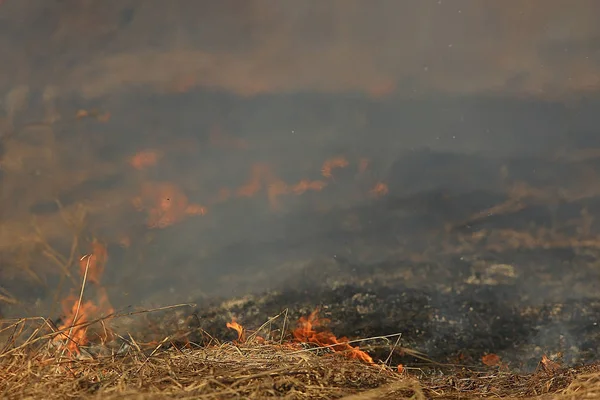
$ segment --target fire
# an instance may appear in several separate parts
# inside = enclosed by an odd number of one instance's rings
[[[238,335],[238,337],[237,341],[241,343],[245,342],[246,340],[244,327],[235,321],[235,319],[232,319],[232,321],[227,323],[226,326],[228,328],[236,331]]]
[[[89,343],[90,341],[86,324],[101,314],[107,315],[113,313],[114,310],[110,303],[106,290],[101,286],[100,281],[108,258],[106,247],[96,240],[92,242],[93,254],[85,255],[80,260],[79,267],[81,278],[85,278],[84,284],[88,283],[95,286],[96,292],[97,302],[90,300],[80,301],[80,297],[72,294],[63,300],[62,305],[65,318],[63,322],[58,328],[64,335],[58,335],[54,340],[66,343],[66,349],[71,355],[80,353],[80,347]],[[106,329],[98,335],[101,341],[105,342],[111,338],[113,333]],[[66,340],[64,334],[69,336]]]
[[[323,177],[329,178],[333,178],[332,170],[336,168],[343,168],[348,167],[349,163],[346,158],[342,157],[337,157],[330,159],[326,160],[323,165],[321,171]]]
[[[369,191],[370,195],[374,197],[382,197],[388,194],[389,190],[388,186],[385,183],[379,182]]]
[[[274,177],[270,167],[267,164],[258,163],[252,166],[250,179],[241,187],[237,191],[238,197],[252,197],[261,190],[265,181],[269,183],[273,181]]]
[[[156,165],[159,160],[162,156],[160,152],[153,150],[144,150],[138,153],[137,153],[131,157],[128,162],[134,168],[140,170]]]
[[[99,285],[101,276],[103,275],[105,264],[107,260],[107,251],[104,245],[103,245],[95,239],[92,243],[92,254],[82,257],[79,262],[80,270],[80,275],[83,277],[87,268],[87,276],[87,281]]]
[[[138,211],[146,210],[148,214],[147,225],[151,228],[164,228],[174,224],[182,220],[188,215],[205,215],[207,210],[204,206],[197,204],[190,204],[186,195],[179,187],[174,184],[166,182],[160,183],[147,183],[142,186],[142,195],[133,199],[132,203]]]
[[[327,183],[323,181],[311,181],[305,179],[292,186],[291,190],[294,194],[299,195],[303,194],[307,191],[320,191],[327,186]]]
[[[95,117],[97,121],[102,122],[107,122],[109,121],[111,116],[110,112],[101,113],[97,110],[93,110],[89,111],[84,109],[81,109],[77,111],[76,116],[77,119],[81,119],[91,117]]]
[[[271,165],[264,163],[256,163],[251,166],[249,176],[245,183],[237,188],[221,188],[206,200],[210,206],[235,198],[248,198],[264,193],[272,209],[277,210],[281,209],[281,197],[291,195],[299,196],[311,191],[322,191],[329,185],[329,181],[304,178],[294,183],[287,182],[278,177]],[[132,203],[138,211],[144,211],[148,213],[147,225],[151,228],[163,228],[179,222],[189,215],[206,215],[208,207],[198,204],[189,204],[187,198],[182,189],[173,183],[165,182],[157,183],[144,183],[139,197],[132,199]],[[160,157],[159,153],[148,150],[139,153],[131,158],[130,163],[134,168],[142,169],[155,163]],[[333,178],[333,170],[347,167],[351,163],[344,157],[340,156],[328,159],[322,164],[321,175],[327,178]],[[390,189],[384,182],[379,182],[367,192],[369,196],[377,198],[387,195]],[[359,174],[363,173],[369,168],[369,160],[361,157],[358,161],[358,168]],[[221,137],[220,131],[213,131],[212,136]]]
[[[297,328],[293,331],[293,335],[296,341],[306,343],[313,343],[319,346],[330,347],[336,352],[343,352],[350,358],[357,359],[366,363],[370,364],[374,363],[373,359],[365,352],[356,347],[351,346],[348,342],[348,339],[343,337],[338,339],[333,333],[327,330],[323,330],[317,331],[317,328],[321,327],[329,321],[327,319],[318,319],[318,310],[314,310],[308,317],[300,317]]]
[[[274,180],[268,187],[267,191],[268,195],[269,205],[274,209],[279,209],[280,204],[278,198],[281,196],[289,193],[289,189],[288,185],[284,182],[280,180]]]

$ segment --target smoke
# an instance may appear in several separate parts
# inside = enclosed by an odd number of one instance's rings
[[[457,317],[445,306],[447,293],[464,291],[470,285],[509,285],[527,303],[591,296],[596,275],[587,260],[595,257],[596,228],[589,220],[598,210],[595,153],[582,151],[596,146],[599,28],[595,18],[600,5],[595,1],[530,0],[512,4],[461,0],[412,2],[351,0],[178,1],[126,0],[117,2],[72,0],[40,2],[8,0],[0,5],[0,48],[5,116],[0,131],[0,275],[3,297],[26,299],[28,314],[48,313],[48,299],[62,283],[61,259],[70,259],[75,234],[80,253],[96,238],[107,245],[109,257],[104,278],[113,305],[160,304],[216,296],[233,296],[300,283],[310,265],[310,285],[350,283],[359,265],[369,272],[360,279],[375,281],[371,266],[384,264],[402,285],[443,292],[440,318]],[[6,313],[23,313],[23,304],[0,305]],[[543,239],[559,250],[544,253]],[[322,265],[345,264],[331,272]],[[564,270],[567,263],[579,270]]]
[[[239,94],[307,92],[364,92],[376,97],[395,92],[411,97],[441,92],[454,94],[509,93],[547,98],[594,90],[598,85],[596,43],[600,33],[594,17],[599,6],[592,0],[576,2],[532,0],[515,4],[487,4],[466,0],[455,1],[425,0],[415,4],[392,1],[340,0],[329,1],[255,0],[242,3],[234,1],[173,1],[166,7],[159,0],[143,1],[129,0],[116,3],[71,0],[43,3],[7,1],[0,10],[4,33],[0,49],[17,75],[3,78],[5,87],[16,81],[58,84],[65,91],[75,91],[87,97],[101,97],[129,87],[152,86],[163,89],[184,83],[227,90]]]

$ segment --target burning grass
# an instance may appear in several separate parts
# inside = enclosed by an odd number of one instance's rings
[[[357,357],[356,353],[366,355],[343,338],[339,339],[323,329],[315,330],[319,323],[314,313],[300,321],[295,329],[288,333],[262,332],[268,324],[253,332],[234,321],[227,325],[238,334],[234,342],[221,342],[211,337],[207,344],[200,345],[188,342],[185,334],[173,333],[162,340],[149,343],[138,342],[130,335],[124,337],[115,332],[112,342],[104,342],[91,333],[105,331],[112,322],[127,315],[113,315],[60,330],[49,320],[41,318],[6,321],[0,333],[4,335],[0,359],[0,391],[4,398],[63,398],[82,397],[121,398],[208,398],[212,399],[280,397],[290,399],[387,399],[455,399],[482,398],[582,399],[600,396],[600,366],[595,365],[574,369],[557,369],[542,362],[538,371],[529,375],[513,374],[500,367],[477,371],[456,367],[436,367],[428,370],[391,366],[384,362]],[[65,352],[66,342],[57,339],[83,328],[89,335],[85,346],[78,346],[78,352]]]

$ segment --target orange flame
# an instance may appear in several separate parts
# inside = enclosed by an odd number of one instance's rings
[[[105,264],[107,260],[107,251],[105,246],[94,239],[92,246],[93,251],[92,254],[82,257],[79,262],[80,270],[80,274],[83,278],[87,267],[88,270],[87,275],[87,281],[99,285],[101,276],[103,275]]]
[[[237,323],[233,317],[231,322],[226,323],[226,327],[228,328],[236,331],[238,335],[238,337],[237,341],[241,343],[245,342],[246,340],[244,327],[238,323]]]
[[[328,178],[332,178],[332,170],[335,168],[344,168],[348,166],[349,162],[343,157],[336,157],[331,159],[326,160],[323,165],[321,170],[322,176]]]
[[[389,190],[388,186],[385,183],[379,182],[369,191],[370,195],[374,197],[382,197],[388,194]]]
[[[96,286],[97,304],[90,300],[80,302],[78,297],[72,294],[63,300],[62,305],[65,318],[62,324],[57,328],[65,333],[56,337],[55,340],[59,340],[64,341],[65,335],[69,335],[66,344],[66,349],[71,355],[80,353],[80,346],[87,345],[90,341],[88,336],[86,323],[91,321],[92,318],[101,314],[107,315],[113,313],[114,310],[110,303],[106,290],[100,284],[100,280],[103,273],[108,256],[107,255],[106,247],[96,240],[92,241],[92,254],[81,257],[79,266],[81,276],[86,278],[88,282]],[[97,335],[103,343],[113,337],[112,333],[107,329]]]
[[[252,166],[251,170],[251,174],[250,178],[247,183],[238,189],[237,194],[240,197],[252,197],[261,190],[264,181],[269,182],[273,181],[273,174],[269,166],[265,164],[259,163]]]
[[[181,221],[188,215],[205,215],[207,210],[204,206],[196,204],[189,204],[187,196],[179,187],[174,184],[166,182],[160,183],[147,183],[143,185],[141,196],[134,198],[132,202],[135,208],[139,211],[146,210],[148,214],[147,225],[151,228],[164,228]]]
[[[350,358],[359,360],[369,364],[374,364],[373,360],[368,354],[356,347],[350,345],[347,338],[343,337],[338,339],[333,333],[327,330],[316,331],[316,329],[326,324],[328,320],[318,318],[318,310],[314,310],[308,317],[300,317],[297,328],[293,331],[293,335],[297,342],[313,343],[319,346],[324,346],[332,348],[336,352],[344,352]]]
[[[297,195],[301,195],[307,191],[320,191],[327,186],[327,183],[323,181],[316,181],[302,180],[290,188],[292,192]]]

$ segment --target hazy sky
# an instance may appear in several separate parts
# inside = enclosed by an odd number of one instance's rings
[[[381,96],[396,90],[409,96],[432,92],[477,93],[492,91],[551,97],[597,89],[600,84],[600,25],[596,22],[600,11],[600,2],[593,0],[511,0],[497,1],[459,0],[257,0],[245,1],[155,0],[63,1],[7,0],[0,8],[3,37],[0,41],[0,54],[12,61],[3,68],[13,67],[16,74],[0,82],[7,87],[16,80],[26,83],[49,84],[95,97],[132,85],[152,85],[162,90],[183,90],[194,85],[221,88],[243,94],[301,91],[359,91]]]

